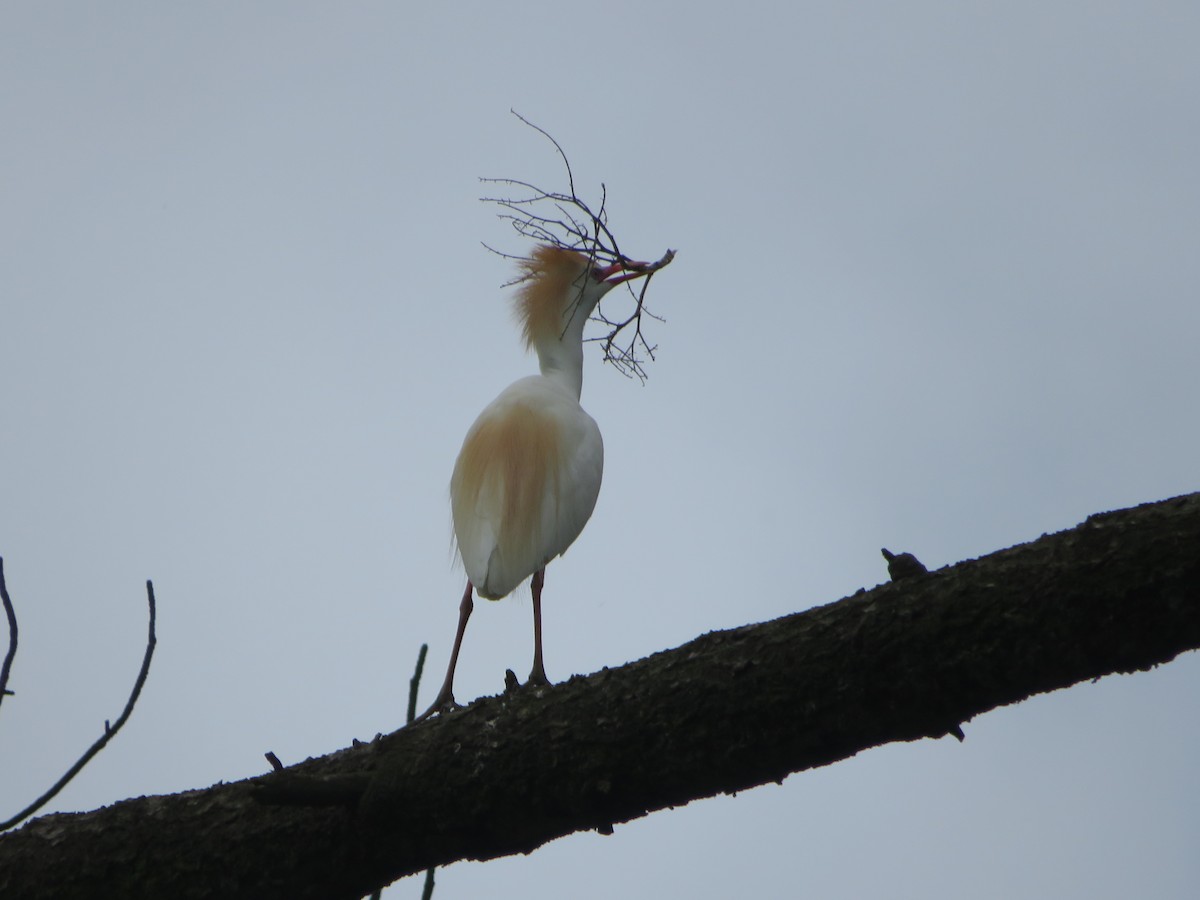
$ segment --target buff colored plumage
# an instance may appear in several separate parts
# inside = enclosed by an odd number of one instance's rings
[[[602,440],[597,425],[562,388],[539,376],[517,382],[493,402],[475,423],[464,442],[451,483],[452,513],[459,552],[466,570],[480,597],[500,599],[573,543],[593,510],[600,486],[603,460]]]
[[[522,265],[523,275],[514,306],[526,345],[538,353],[540,373],[514,382],[483,410],[466,435],[451,478],[451,508],[458,551],[469,579],[460,606],[459,624],[445,681],[431,708],[420,718],[454,706],[453,676],[466,624],[473,608],[473,592],[487,599],[501,599],[532,575],[535,650],[530,684],[548,684],[541,654],[541,597],[545,564],[568,550],[592,514],[601,484],[604,446],[598,426],[579,404],[582,381],[582,328],[599,300],[615,285],[644,274],[645,263],[595,267],[584,255],[558,247],[539,246]]]

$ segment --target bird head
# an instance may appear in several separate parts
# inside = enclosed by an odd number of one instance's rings
[[[528,259],[522,261],[521,287],[516,298],[516,309],[527,347],[534,348],[543,340],[560,340],[574,324],[582,335],[583,325],[603,296],[616,286],[647,274],[649,263],[622,260],[603,266],[595,264],[584,254],[561,247],[542,245],[536,248]]]

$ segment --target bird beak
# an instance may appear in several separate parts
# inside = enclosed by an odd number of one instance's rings
[[[646,275],[650,264],[646,262],[640,262],[629,260],[620,260],[610,265],[594,269],[593,274],[597,281],[612,286]],[[619,277],[611,277],[619,273]]]

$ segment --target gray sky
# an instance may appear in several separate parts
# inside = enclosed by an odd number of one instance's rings
[[[59,775],[120,711],[142,655],[147,576],[160,596],[158,658],[129,726],[55,803],[69,811],[261,773],[267,749],[290,763],[399,726],[417,646],[431,642],[429,698],[448,656],[463,576],[450,565],[447,481],[463,432],[486,401],[537,364],[521,350],[501,286],[511,272],[480,240],[523,251],[480,202],[477,175],[508,175],[561,186],[553,151],[509,114],[510,106],[552,131],[570,155],[581,192],[608,185],[611,223],[627,253],[680,255],[650,289],[659,354],[644,388],[588,357],[583,400],[606,436],[606,477],[595,516],[576,545],[546,575],[546,665],[552,680],[621,664],[711,630],[800,611],[886,579],[880,546],[911,551],[935,568],[1074,525],[1090,513],[1197,490],[1200,422],[1195,410],[1200,324],[1200,9],[1193,3],[1043,3],[759,5],[525,3],[517,15],[494,4],[9,4],[0,16],[0,304],[0,547],[20,617],[22,645],[0,721],[0,813],[9,814]],[[1200,875],[1199,662],[1195,653],[1152,673],[1107,679],[986,715],[966,726],[967,739],[893,746],[772,786],[556,842],[530,856],[442,871],[437,896],[608,897],[1192,897]],[[459,671],[459,699],[500,691],[505,667],[527,672],[532,641],[528,592],[476,610]],[[418,882],[404,882],[386,896],[418,896]]]

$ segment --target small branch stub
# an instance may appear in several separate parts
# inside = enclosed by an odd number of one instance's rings
[[[887,561],[888,571],[892,581],[896,581],[921,575],[928,574],[927,568],[912,554],[907,552],[894,553],[883,547],[881,553]]]

